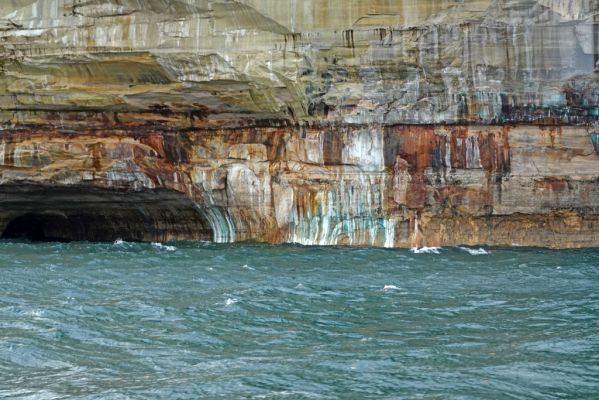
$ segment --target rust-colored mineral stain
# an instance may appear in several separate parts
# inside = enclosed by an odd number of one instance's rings
[[[550,127],[549,130],[550,145],[553,149],[555,146],[555,129],[554,127]]]
[[[548,190],[555,192],[562,192],[569,189],[569,184],[567,179],[560,177],[547,177],[539,181],[536,181],[534,185],[535,189]]]
[[[163,135],[159,134],[150,134],[146,135],[140,137],[140,142],[150,147],[157,153],[160,158],[166,158],[164,147],[164,140]]]
[[[420,209],[425,206],[426,196],[426,188],[425,177],[421,175],[416,175],[408,185],[408,189],[406,195],[406,204],[408,208],[415,209]]]
[[[15,145],[10,141],[6,141],[8,142],[5,142],[4,154],[4,158],[3,163],[4,161],[4,166],[12,166],[14,163],[14,149]]]
[[[543,140],[543,142],[547,143],[546,140],[550,141],[548,144],[551,148],[555,148],[556,144],[559,145],[563,142],[562,137],[563,139],[563,130],[561,126],[557,126],[551,125],[553,126],[539,126],[539,133]]]
[[[450,128],[450,133],[451,165],[452,168],[466,168],[467,163],[466,160],[466,147],[465,142],[468,137],[468,128],[464,126],[454,126]]]
[[[97,173],[98,172],[101,171],[102,167],[102,157],[103,157],[102,153],[103,147],[102,143],[95,143],[92,147],[92,153],[93,167]]]
[[[478,139],[481,164],[486,175],[489,176],[496,170],[497,159],[495,149],[495,138],[493,133],[486,134],[481,132]]]
[[[342,151],[343,145],[342,140],[342,136],[348,132],[344,130],[333,130],[332,128],[328,128],[322,132],[323,138],[323,143],[322,147],[323,155],[323,160],[325,165],[338,165],[342,164]]]
[[[408,126],[399,128],[398,132],[400,136],[400,144],[399,146],[401,158],[408,162],[410,174],[419,175],[423,175],[429,164],[429,161],[433,155],[434,150],[437,143],[433,127],[431,126]]]
[[[511,150],[509,142],[510,129],[511,130],[510,126],[502,126],[502,144],[501,148],[502,152],[502,163],[504,175],[511,172]],[[561,133],[561,127],[560,130]]]
[[[510,148],[508,138],[508,130],[505,128],[500,132],[493,131],[489,132],[480,131],[478,137],[479,148],[481,164],[487,176],[489,177],[493,175],[500,176],[508,174],[511,170],[510,161]]]
[[[426,200],[426,191],[427,187],[425,173],[430,161],[434,158],[435,151],[439,146],[438,137],[435,135],[433,126],[410,126],[398,128],[398,133],[400,137],[399,149],[401,158],[407,162],[409,172],[412,178],[408,185],[406,196],[406,204],[408,208],[419,209],[425,206]]]

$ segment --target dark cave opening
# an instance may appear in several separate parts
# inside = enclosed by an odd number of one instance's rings
[[[189,197],[184,194],[163,189],[156,190],[132,191],[109,189],[85,186],[58,186],[17,185],[13,186],[0,186],[0,230],[2,239],[40,241],[112,241],[119,239],[130,241],[207,240],[212,240],[212,230],[203,212]]]
[[[4,230],[1,237],[3,239],[11,239],[37,241],[72,241],[71,235],[64,235],[56,234],[62,231],[70,231],[68,218],[62,216],[49,214],[41,214],[29,213],[15,218],[10,221]]]

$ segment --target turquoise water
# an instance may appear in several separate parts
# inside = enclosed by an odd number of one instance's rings
[[[0,242],[0,398],[31,399],[198,399],[202,398],[321,399],[595,399],[599,398],[599,250],[553,251],[530,249],[493,249],[486,255],[458,248],[439,249],[439,254],[395,250],[216,244],[187,242],[164,245],[151,244],[29,243]]]

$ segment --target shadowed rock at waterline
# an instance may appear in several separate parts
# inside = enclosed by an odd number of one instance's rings
[[[25,239],[43,241],[71,241],[75,240],[98,241],[113,241],[118,238],[133,241],[157,241],[187,239],[208,240],[212,239],[212,232],[209,224],[201,210],[188,197],[178,193],[165,190],[149,190],[132,192],[123,190],[114,190],[75,185],[59,187],[23,184],[0,186],[0,231],[3,239]]]

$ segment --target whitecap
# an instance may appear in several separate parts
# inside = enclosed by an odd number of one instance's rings
[[[410,249],[410,251],[416,254],[422,254],[424,253],[429,254],[440,254],[440,247],[425,247],[417,248],[415,247]]]
[[[40,309],[33,309],[26,313],[28,316],[35,317],[41,317],[44,315],[44,311]]]
[[[227,298],[225,302],[225,306],[229,306],[234,304],[238,302],[238,300],[234,298]]]
[[[384,285],[383,290],[387,291],[388,290],[399,290],[400,288],[395,285]]]
[[[491,253],[482,248],[475,249],[471,248],[463,247],[457,247],[460,249],[467,252],[471,255],[487,255]]]
[[[151,242],[152,246],[157,249],[167,251],[175,251],[178,249],[174,246],[168,245],[163,245],[162,243],[156,242]]]

